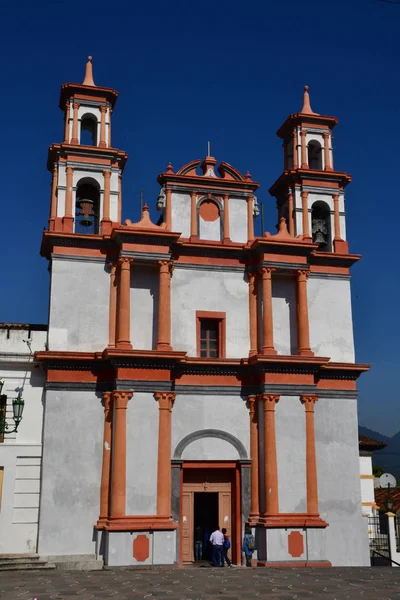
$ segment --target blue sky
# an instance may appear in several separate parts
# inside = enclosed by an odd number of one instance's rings
[[[266,229],[272,231],[276,222],[275,205],[267,190],[284,168],[281,144],[274,134],[286,117],[301,108],[303,85],[309,84],[313,111],[339,117],[334,139],[335,167],[354,176],[347,193],[347,231],[351,251],[364,257],[353,269],[352,291],[357,361],[373,363],[372,371],[359,380],[360,399],[359,404],[360,423],[390,435],[400,430],[400,412],[396,408],[398,399],[397,370],[400,329],[398,313],[399,271],[397,256],[398,178],[400,157],[399,106],[400,89],[398,32],[400,24],[400,6],[371,0],[280,2],[222,0],[214,4],[179,0],[111,3],[102,0],[73,3],[24,0],[4,5],[0,25],[2,112],[1,124],[3,285],[0,307],[0,321],[47,322],[48,284],[47,261],[39,256],[41,232],[47,224],[51,176],[46,169],[47,146],[63,139],[63,114],[58,108],[59,86],[65,82],[82,82],[87,54],[93,54],[95,83],[116,88],[120,93],[113,119],[113,144],[130,154],[123,182],[124,218],[137,218],[140,187],[153,210],[157,195],[156,177],[170,160],[175,168],[206,154],[207,140],[212,141],[212,155],[250,173],[262,184],[258,198],[265,203]]]

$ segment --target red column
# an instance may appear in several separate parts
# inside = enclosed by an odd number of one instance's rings
[[[274,268],[266,267],[261,268],[262,279],[263,301],[263,341],[262,354],[278,354],[274,347],[273,330],[273,317],[272,294],[272,274],[275,270]]]
[[[250,418],[250,447],[251,469],[251,494],[250,517],[254,519],[258,517],[260,512],[259,505],[259,475],[258,434],[258,415],[257,396],[248,396],[248,403]]]
[[[67,233],[73,233],[73,223],[74,221],[72,201],[73,189],[73,168],[67,165],[66,170],[66,184],[65,207],[65,214],[63,218],[63,231]]]
[[[307,290],[307,285],[308,271],[304,270],[297,270],[297,322],[298,344],[298,350],[297,354],[303,356],[313,356],[314,354],[311,350],[310,346],[309,327],[308,307]]]
[[[110,480],[111,460],[112,427],[112,412],[113,408],[111,396],[111,392],[105,392],[103,395],[104,417],[103,450],[102,471],[100,493],[100,508],[99,525],[105,522],[109,515]]]
[[[307,495],[307,512],[309,516],[319,516],[318,499],[317,468],[316,461],[315,435],[314,422],[314,410],[315,404],[318,400],[318,396],[301,396],[301,400],[305,407],[306,429],[306,473]]]
[[[223,228],[224,230],[223,235],[223,239],[229,241],[230,239],[229,215],[229,195],[225,194],[223,197],[224,214],[223,217]]]
[[[250,241],[254,240],[254,230],[253,209],[253,196],[251,196],[247,198],[247,208],[248,230],[248,241]]]
[[[307,132],[303,130],[300,132],[301,140],[301,168],[304,169],[308,169],[309,167],[307,159],[306,137]]]
[[[288,224],[289,234],[293,236],[295,235],[294,210],[294,197],[293,193],[290,189],[289,191],[288,198]]]
[[[130,339],[130,267],[132,260],[131,258],[124,257],[119,259],[120,270],[119,279],[118,302],[117,318],[118,330],[117,347],[122,348],[131,349],[132,345]]]
[[[257,354],[258,346],[257,339],[258,341],[258,337],[257,312],[257,284],[256,273],[250,272],[248,273],[249,293],[249,322],[250,344],[250,356]]]
[[[100,128],[100,136],[99,147],[106,147],[106,135],[105,118],[107,107],[105,106],[100,106],[101,117]]]
[[[176,395],[170,392],[165,393],[161,392],[156,392],[154,396],[159,405],[158,453],[157,491],[157,515],[164,516],[170,519],[171,515],[171,414]]]
[[[166,199],[165,216],[166,228],[167,230],[171,230],[172,226],[172,190],[170,189],[166,189],[165,191]]]
[[[108,347],[114,348],[116,344],[116,325],[117,303],[117,287],[116,283],[117,263],[110,263],[110,286],[109,309],[109,342]]]
[[[335,194],[331,197],[333,197],[334,205],[334,239],[337,240],[341,240],[340,229],[340,221],[339,200],[339,194]]]
[[[329,141],[331,136],[330,135],[326,130],[322,135],[324,139],[324,155],[325,167],[325,171],[333,171],[332,167],[331,166],[331,160],[329,148]]]
[[[64,143],[69,143],[69,131],[70,123],[69,125],[70,113],[70,103],[71,102],[67,101],[65,107],[65,124],[64,139]]]
[[[307,191],[303,191],[301,192],[302,204],[302,218],[303,238],[311,240],[309,229],[309,225],[308,204],[308,193]]]
[[[171,342],[171,279],[172,265],[171,261],[157,261],[160,268],[159,281],[158,315],[158,331],[157,350],[172,351]]]
[[[190,236],[192,237],[196,237],[198,236],[197,227],[197,194],[194,190],[191,193],[191,227]]]
[[[57,215],[57,196],[58,174],[58,163],[55,163],[53,169],[52,185],[51,198],[50,215],[49,222],[49,230],[52,231],[54,230],[54,225],[55,219]]]
[[[112,223],[110,217],[110,188],[111,170],[103,170],[104,184],[104,192],[103,213],[101,225],[102,225],[102,234],[107,235],[111,233]]]
[[[71,144],[79,144],[78,135],[78,115],[79,103],[75,102],[73,104],[73,124]]]
[[[133,396],[133,391],[114,391],[111,396],[114,406],[114,427],[113,438],[112,461],[111,498],[111,518],[117,518],[124,517],[126,509],[126,411],[129,399]]]
[[[279,511],[278,480],[277,454],[276,447],[275,418],[275,406],[280,397],[277,395],[262,394],[261,398],[264,403],[264,465],[266,514],[268,516],[277,515]]]
[[[293,169],[297,169],[298,167],[298,145],[297,130],[294,130],[293,133]]]

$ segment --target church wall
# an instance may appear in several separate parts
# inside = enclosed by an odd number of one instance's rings
[[[245,400],[239,394],[235,395],[204,395],[200,393],[191,395],[178,393],[172,411],[172,456],[177,445],[183,438],[191,433],[205,429],[215,429],[232,434],[242,442],[249,456],[249,414]],[[201,438],[188,446],[184,453],[183,458],[187,460],[238,460],[237,451],[229,444],[217,438]]]
[[[159,281],[159,274],[156,266],[153,268],[132,266],[131,271],[131,289],[130,298],[131,340],[134,348],[139,350],[150,350],[155,349],[157,341],[157,316]]]
[[[216,241],[221,241],[222,238],[221,233],[221,220],[219,216],[215,221],[207,221],[203,219],[200,214],[199,219],[199,237],[200,239]]]
[[[61,256],[53,256],[52,262],[51,279],[49,337],[49,350],[72,351],[101,351],[108,343],[109,297],[110,276],[105,267],[105,261],[96,259],[77,259]]]
[[[0,379],[4,380],[2,393],[7,395],[6,423],[13,429],[13,420],[12,401],[18,396],[18,392],[22,387],[25,404],[22,420],[16,433],[5,435],[4,442],[0,444],[0,468],[2,468],[3,480],[0,486],[0,553],[29,553],[36,552],[40,490],[40,470],[42,450],[41,442],[43,413],[42,396],[45,374],[29,358],[29,348],[23,340],[30,340],[33,352],[44,350],[47,335],[47,331],[29,331],[27,327],[20,329],[0,328]]]
[[[330,277],[319,277],[311,276],[308,281],[307,288],[309,314],[310,336],[311,349],[317,356],[330,357],[332,361],[343,362],[355,362],[352,317],[350,284],[349,280]]]
[[[181,236],[186,238],[190,237],[191,209],[191,203],[190,194],[184,194],[173,192],[172,195],[172,231],[181,233]]]
[[[127,412],[127,478],[126,501],[126,515],[156,515],[157,485],[157,470],[158,448],[157,449],[159,411],[158,404],[151,393],[141,393],[135,392],[129,401]],[[157,384],[154,382],[155,390]]]
[[[281,513],[306,512],[306,451],[305,428],[305,410],[299,397],[287,396],[281,396],[275,408],[276,436],[278,471],[278,482],[279,508]]]
[[[321,517],[329,523],[326,533],[327,560],[331,561],[333,566],[369,566],[370,562],[366,519],[362,517],[358,443],[357,401],[348,399],[320,397],[315,406],[315,427],[319,507]]]
[[[46,417],[44,422],[43,443],[42,478],[38,553],[42,555],[94,554],[93,527],[97,521],[99,515],[104,413],[100,397],[93,391],[61,391],[47,390],[45,398]]]
[[[174,350],[186,351],[191,356],[197,356],[196,339],[196,311],[215,311],[226,312],[226,358],[245,356],[249,351],[249,328],[248,285],[243,271],[231,271],[210,270],[206,268],[187,269],[179,267],[175,269],[171,280],[172,314],[171,319],[172,341]]]
[[[294,277],[290,276],[282,276],[273,274],[272,279],[272,295],[273,317],[274,345],[278,353],[284,355],[296,354],[297,350],[297,332],[296,309],[296,283]],[[260,297],[262,298],[262,289]]]
[[[247,202],[245,198],[229,198],[229,219],[230,239],[234,242],[247,243]]]

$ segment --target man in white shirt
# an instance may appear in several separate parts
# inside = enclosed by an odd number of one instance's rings
[[[212,545],[212,566],[217,567],[221,567],[221,558],[224,541],[224,536],[219,527],[210,535],[210,541]]]

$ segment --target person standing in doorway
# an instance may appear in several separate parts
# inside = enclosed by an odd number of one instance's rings
[[[222,533],[224,537],[224,542],[222,552],[221,563],[221,567],[224,567],[225,560],[228,566],[228,567],[232,567],[232,564],[228,556],[228,551],[231,546],[231,544],[229,538],[227,534],[227,530],[226,528],[222,528]]]
[[[246,524],[245,527],[245,534],[243,540],[242,546],[242,550],[245,554],[246,562],[246,567],[252,567],[252,559],[253,553],[255,549],[255,539],[252,533],[250,526]]]
[[[201,525],[197,525],[194,531],[195,551],[195,560],[199,562],[202,558],[203,550],[203,541],[202,530],[200,526]]]
[[[224,535],[220,530],[219,525],[216,530],[212,533],[210,537],[210,541],[212,545],[212,567],[221,567],[221,560],[222,552],[224,541]]]

